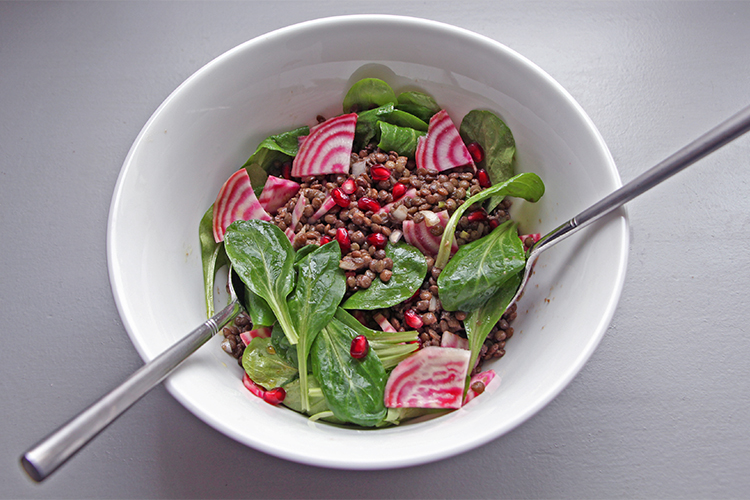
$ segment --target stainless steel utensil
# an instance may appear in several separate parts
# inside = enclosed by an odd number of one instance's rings
[[[594,222],[699,160],[750,130],[750,105],[701,136],[642,174],[566,222],[540,238],[530,249],[527,260],[521,285],[510,303],[514,303],[521,295],[527,283],[537,259],[542,252]]]
[[[131,406],[165,378],[182,362],[217,333],[223,326],[234,318],[243,310],[232,283],[230,270],[230,278],[228,282],[231,300],[227,306],[179,341],[134,373],[119,386],[23,454],[21,464],[30,477],[39,483],[46,478]]]

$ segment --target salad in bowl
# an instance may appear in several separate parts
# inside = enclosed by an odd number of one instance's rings
[[[344,97],[341,114],[316,117],[317,125],[297,127],[265,138],[242,167],[227,179],[199,224],[207,316],[213,315],[216,272],[228,265],[240,288],[245,311],[223,330],[222,348],[242,366],[244,387],[263,400],[308,415],[309,419],[368,428],[390,426],[422,415],[448,412],[465,406],[496,380],[495,371],[483,367],[484,361],[503,357],[517,312],[512,300],[520,284],[528,249],[540,236],[521,233],[510,215],[511,196],[535,203],[544,193],[544,182],[534,173],[514,173],[515,140],[508,126],[492,110],[474,109],[456,122],[430,94],[414,90],[395,91],[386,81],[367,77],[354,83]]]

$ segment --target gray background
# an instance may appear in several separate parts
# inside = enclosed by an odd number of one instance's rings
[[[533,60],[569,90],[591,117],[608,144],[625,182],[750,102],[750,3],[490,2],[347,2],[0,2],[0,288],[2,331],[0,354],[0,496],[8,498],[212,497],[597,498],[747,498],[750,487],[750,342],[749,338],[750,136],[744,137],[629,205],[632,234],[629,265],[622,298],[609,330],[588,364],[560,396],[518,429],[472,452],[433,464],[393,471],[353,472],[320,469],[287,462],[242,446],[200,422],[159,386],[43,485],[31,484],[16,462],[21,452],[142,365],[120,322],[109,286],[105,249],[107,214],[118,172],[132,142],[153,111],[183,80],[216,56],[246,40],[279,27],[324,16],[367,12],[406,14],[448,22],[494,38]]]

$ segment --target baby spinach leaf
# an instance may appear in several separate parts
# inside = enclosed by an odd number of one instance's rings
[[[263,298],[253,292],[245,286],[244,305],[246,310],[250,316],[254,327],[263,326],[271,326],[275,324],[276,320],[274,313]]]
[[[289,364],[280,356],[273,349],[269,350],[271,343],[269,338],[255,337],[245,349],[242,358],[242,365],[249,377],[256,383],[267,389],[271,389],[283,386],[297,377],[297,369]]]
[[[514,175],[513,158],[516,150],[515,143],[511,130],[507,126],[499,117],[490,111],[482,110],[472,110],[463,118],[459,131],[461,136],[465,143],[478,142],[483,148],[485,155],[484,159],[478,164],[478,168],[484,168],[488,173],[492,184],[497,184],[506,181]],[[488,201],[487,210],[491,211],[502,201],[502,197],[494,196]]]
[[[378,125],[382,117],[387,115],[394,111],[394,107],[391,102],[377,108],[361,112],[358,115],[355,131],[355,138],[354,142],[357,146],[354,150],[363,148],[372,142],[379,142],[380,129]]]
[[[298,335],[289,314],[286,298],[293,289],[295,279],[293,267],[294,259],[294,251],[288,238],[278,227],[269,222],[256,220],[236,221],[228,226],[225,238],[225,248],[235,270],[249,290],[263,298],[275,315],[290,343],[295,345],[298,341]]]
[[[389,243],[386,249],[386,256],[393,260],[392,278],[386,283],[378,279],[374,280],[369,288],[360,290],[356,292],[346,300],[342,306],[347,309],[371,310],[391,307],[411,297],[422,284],[427,272],[427,264],[424,255],[416,248],[405,243],[399,243],[394,245]]]
[[[419,118],[405,111],[397,109],[394,109],[393,111],[381,117],[381,121],[382,121],[401,127],[413,129],[418,131],[427,132],[429,125]]]
[[[365,335],[368,340],[370,347],[377,355],[386,370],[389,370],[396,366],[397,364],[419,348],[417,331],[393,332],[376,331],[367,327],[344,309],[340,307],[336,311],[335,318],[350,328],[354,330],[360,335]]]
[[[228,262],[223,243],[216,243],[214,239],[212,222],[213,216],[213,205],[211,205],[200,221],[199,226],[199,239],[201,247],[201,253],[204,283],[204,291],[207,314],[209,318],[214,315],[214,287],[216,271]]]
[[[474,310],[486,302],[500,287],[503,283],[523,269],[525,265],[525,251],[517,231],[517,224],[511,221],[507,221],[496,228],[489,234],[471,243],[461,246],[439,275],[437,281],[440,299],[444,309],[451,311],[459,310],[468,312]]]
[[[522,198],[532,202],[538,201],[544,193],[544,185],[539,176],[533,173],[521,173],[504,182],[492,186],[467,199],[465,203],[456,209],[446,225],[442,237],[438,254],[435,261],[435,267],[442,269],[446,266],[450,253],[453,240],[458,222],[468,208],[489,198],[496,195],[502,197],[509,196]]]
[[[296,251],[295,256],[295,264],[299,262],[303,258],[314,251],[320,247],[316,244],[308,244]]]
[[[463,323],[467,333],[471,354],[469,365],[472,369],[475,365],[482,346],[495,324],[499,321],[512,300],[521,282],[522,276],[522,271],[513,276],[501,285],[494,295],[487,301],[478,308],[470,312],[465,319]],[[467,376],[467,385],[470,378],[470,372]]]
[[[259,187],[254,184],[254,180],[258,181],[259,174],[253,165],[259,166],[262,170],[267,171],[275,160],[282,161],[286,161],[291,159],[297,155],[299,144],[298,137],[309,135],[309,126],[304,126],[294,130],[270,136],[263,140],[256,149],[243,166],[247,170],[253,186]],[[260,183],[260,188],[264,185]]]
[[[311,352],[311,362],[313,373],[320,383],[327,404],[336,417],[343,421],[369,427],[374,426],[384,419],[387,411],[384,404],[384,392],[387,376],[382,364],[376,355],[371,350],[364,358],[356,359],[349,354],[352,339],[358,335],[356,331],[334,318],[323,329],[314,341]]]
[[[319,332],[333,318],[346,290],[346,280],[344,272],[339,266],[341,254],[338,242],[334,240],[320,247],[303,257],[295,266],[297,273],[296,285],[288,301],[289,312],[294,319],[299,339],[297,346],[297,359],[300,376],[302,407],[307,409],[307,362],[311,346]]]
[[[401,155],[413,158],[416,150],[419,137],[426,135],[426,133],[412,128],[403,127],[380,121],[379,126],[381,132],[378,147],[385,151],[394,151]]]
[[[416,91],[409,91],[398,94],[396,108],[405,111],[416,116],[427,123],[431,117],[441,109],[433,97],[424,93]]]
[[[343,103],[343,112],[346,113],[363,111],[382,106],[388,103],[396,103],[396,97],[394,92],[390,86],[385,82],[379,79],[373,78],[365,78],[352,85],[345,97]]]

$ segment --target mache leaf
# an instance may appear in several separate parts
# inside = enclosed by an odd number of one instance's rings
[[[255,186],[255,181],[260,182],[260,174],[257,169],[258,167],[267,172],[275,161],[286,161],[291,159],[297,154],[299,146],[299,137],[308,135],[310,130],[308,126],[304,126],[293,130],[279,134],[269,136],[260,143],[253,154],[252,154],[242,167],[247,169],[251,182]],[[261,182],[260,187],[264,186]]]
[[[425,93],[417,91],[409,91],[398,94],[396,108],[405,111],[419,118],[425,122],[429,122],[429,119],[436,113],[442,109],[438,104],[433,97]]]
[[[242,358],[242,366],[252,381],[268,390],[283,386],[297,377],[297,371],[296,367],[292,366],[276,353],[269,350],[270,342],[270,338],[255,337],[245,349]]]
[[[391,307],[404,301],[411,297],[421,285],[427,273],[427,263],[424,255],[416,248],[405,243],[391,244],[389,243],[386,248],[386,256],[393,260],[392,278],[386,283],[378,279],[374,279],[370,287],[356,292],[346,300],[342,306],[346,309],[371,310]]]
[[[343,112],[346,113],[363,111],[378,107],[390,103],[396,104],[396,97],[394,92],[390,86],[382,80],[375,78],[365,78],[353,84],[345,96],[343,103]]]
[[[444,309],[450,311],[460,310],[468,312],[474,310],[486,302],[501,286],[506,281],[524,268],[526,260],[523,244],[518,235],[516,222],[507,221],[496,228],[489,234],[471,243],[461,246],[439,275],[437,281],[440,299]]]
[[[398,126],[387,122],[381,121],[379,127],[381,132],[378,146],[381,150],[388,151],[394,151],[401,155],[413,158],[416,150],[419,137],[427,135],[426,133],[412,128]]]
[[[213,205],[211,205],[200,221],[199,226],[199,239],[201,247],[201,254],[204,283],[204,292],[207,315],[209,318],[214,315],[214,287],[216,271],[224,265],[228,263],[228,259],[224,249],[223,241],[216,244],[213,233]]]

